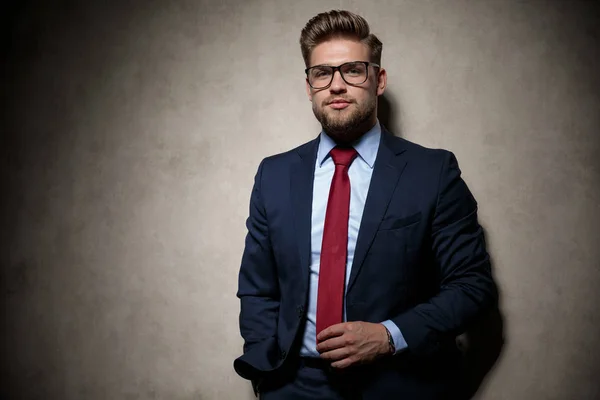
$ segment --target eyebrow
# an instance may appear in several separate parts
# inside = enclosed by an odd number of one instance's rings
[[[369,62],[367,61],[357,60],[353,60],[351,61],[347,61],[337,65],[334,65],[330,63],[322,64],[318,64],[308,68],[318,67],[329,66],[327,67],[336,66],[340,66],[349,63],[353,63],[360,62],[358,63]]]

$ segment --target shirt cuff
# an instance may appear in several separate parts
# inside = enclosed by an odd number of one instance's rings
[[[400,330],[395,323],[390,320],[387,320],[381,323],[387,328],[391,335],[394,343],[395,349],[395,354],[400,353],[408,347],[406,342]]]

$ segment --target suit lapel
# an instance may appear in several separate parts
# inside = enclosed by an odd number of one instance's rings
[[[378,152],[373,171],[356,245],[352,267],[347,289],[348,294],[356,280],[365,258],[388,206],[399,179],[406,165],[406,161],[402,155],[404,148],[401,143],[382,127],[382,135]]]
[[[297,161],[293,166],[291,170],[290,189],[294,220],[294,227],[297,241],[300,263],[300,268],[302,276],[302,284],[308,284],[308,279],[310,263],[311,239],[311,224],[314,171],[319,140],[318,138],[297,149],[297,153],[299,157]]]

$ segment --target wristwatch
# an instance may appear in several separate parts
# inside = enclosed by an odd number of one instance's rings
[[[395,353],[395,345],[391,334],[387,328],[387,327],[383,326],[385,327],[388,339],[389,349],[391,355],[394,355]]]

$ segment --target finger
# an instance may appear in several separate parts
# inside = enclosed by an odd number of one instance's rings
[[[342,369],[350,367],[358,363],[352,358],[354,357],[347,357],[340,360],[331,363],[331,367],[337,369]]]
[[[344,335],[340,336],[334,337],[323,341],[317,344],[316,349],[319,353],[321,353],[345,347],[347,342]]]
[[[331,350],[320,354],[320,357],[325,360],[330,361],[337,361],[342,360],[350,355],[351,352],[349,348],[341,348],[339,349]]]
[[[328,338],[340,336],[346,331],[346,327],[347,323],[342,323],[338,324],[332,325],[318,333],[317,338],[316,337],[318,343],[319,342],[329,339]]]

